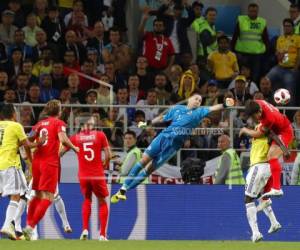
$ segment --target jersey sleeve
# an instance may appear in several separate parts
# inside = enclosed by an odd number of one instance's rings
[[[15,132],[19,141],[23,141],[23,140],[27,139],[27,137],[24,130],[23,126],[20,124],[16,124]]]
[[[63,121],[59,120],[58,119],[56,126],[57,124],[56,129],[57,127],[57,133],[64,132],[62,133],[66,133],[66,125]]]
[[[209,108],[203,107],[199,107],[201,108],[197,108],[195,112],[196,112],[197,119],[200,120],[207,116],[208,115],[210,111]]]
[[[164,122],[173,120],[173,117],[176,110],[176,107],[172,107],[174,108],[169,109],[167,113],[164,115],[163,116],[163,120]]]

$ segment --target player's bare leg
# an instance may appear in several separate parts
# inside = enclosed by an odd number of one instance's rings
[[[143,154],[142,159],[132,167],[124,183],[120,189],[116,194],[111,197],[111,201],[112,203],[116,203],[120,200],[126,201],[125,200],[127,199],[126,194],[127,191],[133,188],[134,188],[142,182],[151,174],[152,168],[153,167],[148,167],[148,165],[152,160],[152,158],[146,154]],[[147,168],[144,167],[147,166]]]
[[[13,223],[12,223],[16,214],[18,208],[18,204],[20,199],[20,195],[18,194],[14,195],[10,195],[10,201],[6,210],[6,215],[5,220],[0,232],[2,235],[12,240],[16,240],[15,229]]]
[[[281,188],[281,166],[279,162],[279,158],[283,155],[283,153],[281,149],[278,145],[274,144],[272,144],[269,150],[268,155],[268,160],[270,164],[271,174],[272,172],[273,183],[272,187],[270,191],[265,193],[264,194],[262,197],[270,197],[275,196],[279,197],[283,195],[283,192]]]

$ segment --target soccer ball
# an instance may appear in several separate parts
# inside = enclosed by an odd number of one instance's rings
[[[285,105],[289,103],[291,97],[289,91],[286,89],[281,88],[281,89],[276,90],[274,94],[274,101],[277,103],[275,104],[281,105]]]

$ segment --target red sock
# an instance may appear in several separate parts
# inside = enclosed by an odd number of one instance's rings
[[[29,203],[27,214],[27,225],[31,226],[33,223],[33,217],[36,210],[37,206],[41,200],[40,198],[36,197],[34,197]]]
[[[108,207],[106,202],[105,201],[101,201],[99,204],[99,218],[101,227],[100,231],[100,235],[102,235],[106,237],[106,232],[108,216]]]
[[[34,214],[32,222],[33,222],[32,225],[28,224],[33,228],[34,228],[44,216],[48,208],[51,204],[52,202],[50,200],[46,199],[41,199],[37,206],[36,210]]]
[[[268,181],[265,186],[264,189],[263,193],[266,193],[270,191],[273,185],[273,180],[272,175],[268,180]],[[264,200],[268,200],[270,198],[263,197],[265,198],[261,198]]]
[[[82,205],[82,218],[83,230],[88,230],[89,226],[89,222],[91,211],[91,199],[85,198]]]
[[[281,189],[281,166],[277,158],[273,158],[269,160],[271,172],[273,180],[273,183],[272,188],[277,189],[277,190]]]

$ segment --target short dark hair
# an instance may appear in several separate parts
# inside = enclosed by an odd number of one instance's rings
[[[256,113],[260,111],[261,109],[259,104],[255,101],[253,100],[248,101],[250,102],[246,102],[245,108],[245,112],[247,116],[251,116]]]
[[[248,6],[248,10],[250,8],[259,8],[258,4],[254,3],[250,3]]]
[[[112,32],[119,32],[120,34],[120,29],[116,26],[111,27],[109,30],[109,34],[112,30]]]
[[[207,12],[212,12],[210,11],[215,12],[217,13],[217,9],[214,7],[208,7],[205,12],[205,16],[209,13]]]
[[[228,36],[224,35],[220,36],[217,38],[217,40],[218,44],[221,40],[227,40],[225,41],[230,42],[230,40]]]
[[[299,4],[291,4],[290,7],[291,8],[297,9],[299,12],[300,8]]]
[[[202,10],[204,7],[203,3],[195,1],[192,3],[192,8],[196,7],[197,6],[201,8]]]
[[[145,112],[141,110],[136,110],[135,113],[135,117],[141,115],[139,116],[143,116],[145,119]]]
[[[135,132],[131,130],[127,130],[124,135],[124,136],[128,135],[132,135],[136,140],[136,133]]]
[[[14,107],[13,104],[4,104],[1,109],[1,112],[3,119],[9,119],[13,118],[14,113],[16,112]]]
[[[290,24],[294,27],[294,23],[292,19],[288,18],[285,18],[282,23],[284,26],[285,23],[289,23]]]
[[[161,22],[165,25],[164,19],[160,18],[162,17],[157,17],[155,20],[154,18],[153,25],[157,22]]]

